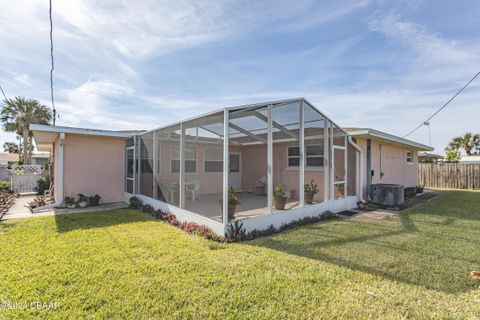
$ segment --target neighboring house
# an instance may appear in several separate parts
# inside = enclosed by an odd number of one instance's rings
[[[0,165],[6,166],[10,166],[17,163],[19,160],[19,154],[9,153],[0,153]]]
[[[464,155],[466,156],[461,156],[461,158],[459,160],[460,163],[480,163],[480,155],[474,155],[468,156]]]
[[[48,152],[33,152],[31,158],[31,164],[34,165],[40,165],[44,166],[48,164],[50,160],[50,153]]]
[[[432,151],[430,147],[371,129],[350,128],[342,129],[305,99],[286,100],[227,108],[142,133],[96,130],[31,124],[38,150],[52,152],[54,194],[58,206],[66,196],[100,194],[104,202],[128,201],[133,194],[156,208],[173,212],[179,220],[196,222],[208,226],[220,234],[224,234],[230,220],[241,220],[246,230],[263,229],[271,225],[278,227],[293,220],[318,214],[328,210],[335,212],[353,208],[369,195],[367,191],[372,183],[393,183],[408,186],[417,185],[418,151]],[[288,197],[284,211],[273,208],[274,189],[280,186]],[[312,181],[318,190],[311,205],[305,201],[304,185]],[[228,202],[230,187],[241,189],[240,202],[233,211]]]
[[[444,158],[444,156],[428,152],[419,152],[418,156],[420,164],[421,163],[434,163],[442,161]]]

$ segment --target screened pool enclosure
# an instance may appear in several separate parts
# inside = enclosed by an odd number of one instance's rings
[[[125,184],[126,198],[135,195],[157,208],[170,210],[181,219],[205,224],[222,234],[229,221],[242,219],[247,229],[260,228],[264,225],[283,223],[296,218],[319,213],[326,210],[337,211],[355,207],[357,190],[357,165],[358,153],[344,131],[304,99],[291,99],[280,101],[227,108],[136,135],[126,142],[126,177]],[[287,198],[284,210],[275,209],[273,201],[275,191],[280,189]],[[228,201],[233,187],[239,202],[233,210]],[[317,190],[312,200],[306,198],[306,184]]]

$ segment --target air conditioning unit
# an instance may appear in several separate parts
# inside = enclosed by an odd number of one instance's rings
[[[402,185],[394,184],[372,184],[372,201],[373,203],[385,206],[401,206],[404,202],[404,188]]]

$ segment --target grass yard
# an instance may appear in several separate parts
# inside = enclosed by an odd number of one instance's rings
[[[220,244],[189,235],[165,223],[156,221],[142,213],[129,210],[77,214],[19,220],[0,224],[0,301],[21,302],[58,302],[61,308],[49,310],[0,310],[0,317],[24,319],[33,316],[50,318],[232,318],[236,319],[363,318],[389,319],[406,318],[480,318],[480,283],[470,279],[469,272],[480,269],[480,192],[447,192],[430,201],[389,220],[370,222],[338,220],[301,227],[284,233],[239,244]]]

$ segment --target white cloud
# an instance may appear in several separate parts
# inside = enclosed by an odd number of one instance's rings
[[[324,5],[320,5],[316,2],[310,3],[308,10],[309,14],[307,18],[304,14],[303,19],[296,19],[296,21],[289,23],[282,27],[283,28],[306,29],[335,20],[352,13],[369,5],[373,1],[369,0],[356,0],[354,1],[340,2],[338,1],[330,3],[325,3]]]
[[[214,1],[199,2],[193,1],[132,1],[124,2],[112,1],[102,2],[91,0],[84,1],[76,0],[74,1],[61,1],[56,4],[56,12],[60,18],[75,28],[69,32],[74,33],[78,32],[92,38],[98,45],[110,49],[115,49],[124,56],[131,59],[141,59],[173,52],[174,51],[218,40],[224,37],[229,32],[229,25],[225,17],[222,6]]]
[[[298,0],[294,5],[288,0],[241,2],[226,0],[193,1],[189,0],[168,1],[164,0],[120,1],[69,0],[53,2],[56,69],[54,73],[56,102],[61,118],[58,124],[113,129],[155,127],[225,106],[303,96],[307,98],[341,125],[368,126],[401,135],[407,132],[447,100],[480,67],[478,42],[450,39],[426,26],[398,14],[385,14],[385,7],[375,6],[376,19],[365,22],[365,15],[351,15],[377,3],[370,0],[341,2],[334,5],[310,0]],[[8,95],[25,95],[49,103],[49,82],[48,1],[19,0],[3,4],[0,16],[2,22],[1,43],[9,43],[0,49],[0,82]],[[476,101],[480,99],[476,89],[467,91],[432,122],[433,143],[440,147],[453,135],[478,128],[475,119]],[[344,17],[336,35],[327,35],[318,30],[318,37],[309,37],[307,45],[289,36],[295,32],[309,32],[310,28],[337,22]],[[168,60],[184,49],[197,49],[204,55],[212,54],[213,58],[200,59],[203,65],[193,65],[195,50],[183,60]],[[164,87],[156,81],[169,81],[152,61],[159,62],[174,70],[172,82]],[[255,37],[261,33],[260,43],[235,49],[234,40],[240,39],[241,45]],[[219,62],[217,49],[226,51],[229,57]],[[207,54],[201,46],[219,43]],[[368,38],[372,33],[384,35],[381,40]],[[424,132],[414,137],[425,143]],[[352,20],[359,29],[350,31]],[[268,50],[269,40],[274,45]]]
[[[416,51],[422,58],[434,63],[464,63],[468,61],[472,61],[476,59],[477,55],[469,50],[466,46],[459,43],[457,41],[449,40],[434,32],[430,32],[423,26],[417,23],[406,21],[402,21],[399,16],[393,15],[387,15],[369,22],[369,28],[374,31],[380,32],[391,38],[406,44]]]
[[[31,86],[30,79],[28,75],[26,74],[17,74],[14,78],[14,80],[18,81],[21,84],[27,86]]]

